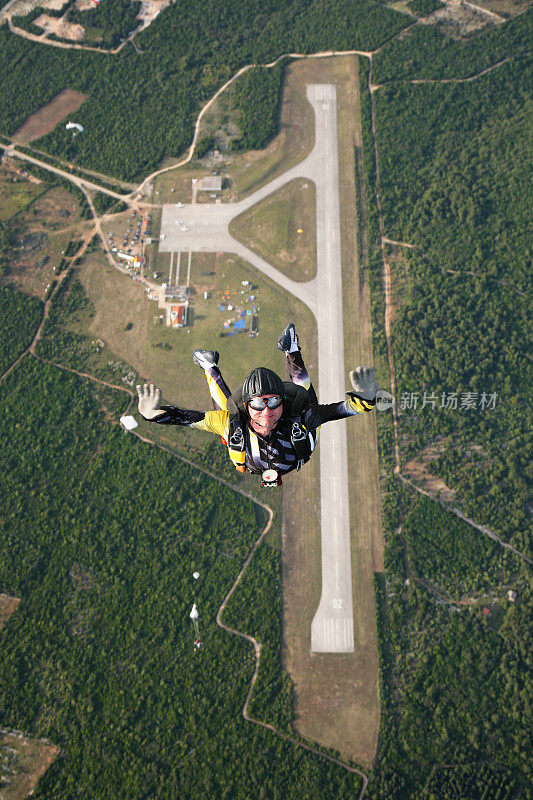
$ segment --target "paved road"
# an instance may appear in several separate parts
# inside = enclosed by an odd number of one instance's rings
[[[324,403],[337,401],[344,396],[345,384],[343,337],[339,190],[337,136],[337,109],[336,86],[332,84],[315,84],[307,86],[307,96],[315,111],[316,125],[315,147],[307,158],[239,203],[227,204],[199,204],[163,206],[161,232],[165,237],[159,248],[161,252],[192,251],[216,251],[236,253],[302,301],[313,311],[318,323],[320,401]],[[353,652],[354,646],[348,486],[346,421],[324,425],[320,433],[322,577],[322,596],[311,628],[311,651],[316,652]],[[232,219],[293,179],[302,177],[314,180],[316,187],[317,242],[317,277],[306,283],[292,281],[232,237],[229,232],[229,224]]]

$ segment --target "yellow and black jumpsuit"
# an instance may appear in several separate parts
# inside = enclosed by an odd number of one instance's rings
[[[349,397],[340,402],[323,405],[319,404],[301,355],[299,351],[287,354],[287,361],[290,380],[294,383],[307,389],[311,403],[296,417],[288,419],[284,414],[275,429],[267,436],[262,436],[253,431],[249,423],[245,427],[244,465],[245,471],[260,474],[265,470],[273,468],[281,474],[285,474],[295,469],[299,463],[290,436],[290,426],[296,419],[305,430],[309,439],[309,450],[313,451],[318,439],[318,432],[321,425],[327,422],[342,419],[371,410],[373,406],[355,397]],[[162,424],[181,425],[210,432],[221,436],[226,444],[230,439],[230,415],[226,409],[226,402],[231,393],[216,365],[205,371],[215,410],[203,412],[192,410],[184,410],[166,404],[161,407],[163,413],[152,421]]]

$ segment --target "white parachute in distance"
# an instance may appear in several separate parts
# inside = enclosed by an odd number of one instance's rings
[[[80,132],[83,132],[84,129],[80,124],[72,122],[69,121],[65,126],[67,130],[75,129]]]
[[[130,415],[120,417],[120,422],[126,430],[134,430],[138,425],[134,417]]]
[[[194,646],[194,651],[197,652],[202,649],[203,643],[200,638],[199,626],[198,621],[199,614],[195,602],[189,615],[193,623],[195,633]]]

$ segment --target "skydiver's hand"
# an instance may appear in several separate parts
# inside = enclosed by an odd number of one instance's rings
[[[152,420],[160,416],[165,413],[160,409],[161,399],[161,390],[152,384],[145,384],[136,386],[138,397],[138,409],[142,417],[148,420]]]
[[[354,395],[358,398],[372,405],[376,402],[376,396],[379,390],[379,386],[376,380],[373,367],[366,368],[359,365],[355,370],[350,371],[349,376],[353,392],[348,392],[349,395]]]

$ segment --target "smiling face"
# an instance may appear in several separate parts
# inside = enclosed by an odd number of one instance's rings
[[[269,408],[265,402],[263,409],[254,409],[252,403],[270,398],[276,398],[281,400],[280,396],[275,394],[266,394],[254,399],[248,403],[247,408],[253,430],[263,436],[266,436],[275,428],[281,417],[283,412],[283,403],[275,408]]]

